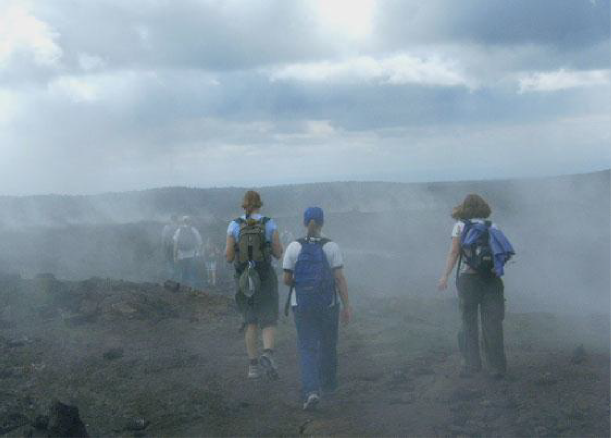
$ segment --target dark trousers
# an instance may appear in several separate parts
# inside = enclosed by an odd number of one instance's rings
[[[319,311],[308,311],[300,310],[298,306],[293,309],[297,331],[302,385],[302,392],[304,396],[314,392],[327,391],[334,391],[337,385],[336,377],[337,371],[337,350],[339,315],[339,305]]]
[[[495,372],[505,373],[507,365],[504,346],[503,323],[505,312],[504,287],[502,280],[497,277],[484,277],[478,274],[462,274],[458,281],[459,303],[461,318],[461,327],[458,337],[460,350],[463,357],[465,368],[475,371],[481,369],[482,365],[480,354],[479,331],[479,317],[481,314],[482,334],[482,345],[487,365]]]

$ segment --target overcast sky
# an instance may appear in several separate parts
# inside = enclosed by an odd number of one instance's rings
[[[255,186],[321,181],[354,180],[418,181],[518,177],[573,173],[609,168],[611,159],[611,95],[610,0],[43,0],[0,0],[0,194],[93,193],[170,186]]]

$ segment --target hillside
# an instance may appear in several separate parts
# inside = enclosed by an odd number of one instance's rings
[[[528,180],[511,180],[429,183],[344,182],[278,186],[258,188],[265,202],[267,213],[275,217],[290,217],[308,205],[318,205],[331,212],[345,212],[357,210],[363,212],[404,211],[428,210],[455,204],[467,193],[479,193],[488,198],[504,213],[526,206],[538,206],[542,200],[564,203],[599,201],[598,196],[601,192],[609,191],[610,171],[588,174]],[[204,218],[212,217],[227,220],[234,217],[240,204],[245,188],[218,188],[204,189],[178,187],[145,190],[137,192],[113,193],[85,196],[68,196],[54,195],[15,197],[0,196],[0,228],[12,228],[82,224],[130,223],[144,221],[165,221],[171,213],[187,214]]]

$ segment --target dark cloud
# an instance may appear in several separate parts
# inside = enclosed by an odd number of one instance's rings
[[[372,35],[358,39],[335,33],[318,22],[310,1],[262,0],[184,0],[97,1],[57,0],[35,3],[30,15],[41,21],[36,39],[8,56],[0,52],[0,193],[84,192],[143,188],[164,185],[193,185],[262,184],[341,179],[441,179],[521,175],[542,171],[549,173],[609,166],[610,127],[609,1],[561,0],[377,1]],[[252,171],[236,176],[234,168],[247,168],[247,157],[255,157],[261,168],[276,169],[267,176]],[[463,158],[487,149],[492,155],[476,165]]]
[[[544,45],[569,50],[578,49],[595,45],[603,41],[608,41],[610,32],[610,4],[608,0],[471,0],[452,2],[441,0],[419,0],[415,1],[387,0],[378,16],[378,27],[380,31],[382,44],[397,49],[420,43],[475,43],[485,45]]]

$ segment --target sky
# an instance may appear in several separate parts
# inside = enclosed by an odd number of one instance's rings
[[[436,181],[531,177],[594,171],[611,167],[611,91],[610,0],[221,0],[0,0],[0,195],[83,194],[174,186],[209,187],[236,186],[252,187],[322,181]]]

